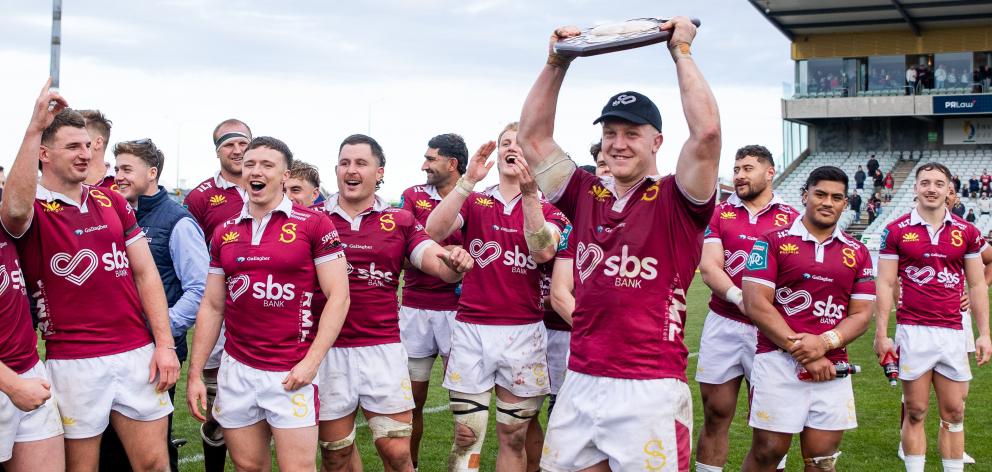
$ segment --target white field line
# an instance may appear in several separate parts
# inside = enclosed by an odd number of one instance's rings
[[[196,454],[194,455],[180,458],[179,463],[180,465],[201,462],[205,457],[201,454]],[[448,404],[443,404],[432,407],[426,407],[424,410],[424,414],[434,414],[446,411],[450,408]],[[356,427],[368,427],[367,423],[364,418],[359,418],[356,424]],[[688,354],[689,359],[698,356],[698,352],[693,352]]]

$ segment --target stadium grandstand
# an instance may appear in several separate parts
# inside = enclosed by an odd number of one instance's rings
[[[776,189],[790,205],[800,206],[802,185],[810,170],[822,165],[836,165],[848,173],[854,190],[856,170],[874,156],[884,177],[892,173],[893,187],[890,200],[884,196],[877,218],[872,223],[865,206],[873,193],[873,178],[869,175],[865,181],[859,221],[849,209],[839,224],[863,240],[874,252],[879,246],[879,235],[889,221],[908,211],[913,202],[914,169],[926,162],[937,161],[947,165],[965,188],[992,166],[992,0],[842,0],[827,2],[810,2],[798,0],[748,0],[775,27],[790,40],[795,73],[782,104],[783,128],[783,156]],[[961,202],[975,213],[977,227],[986,235],[992,228],[992,214],[981,211],[979,194],[970,192]]]

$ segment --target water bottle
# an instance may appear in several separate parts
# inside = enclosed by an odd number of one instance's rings
[[[842,361],[834,363],[836,374],[836,378],[841,378],[862,372],[860,366],[851,364],[847,362]],[[805,381],[812,381],[813,377],[805,368],[801,368],[798,374],[798,379]]]
[[[893,352],[887,352],[880,362],[881,367],[883,368],[884,374],[892,387],[896,386],[899,373],[898,358]]]

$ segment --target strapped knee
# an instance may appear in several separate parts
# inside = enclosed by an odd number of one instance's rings
[[[386,416],[376,416],[368,420],[368,424],[372,433],[373,441],[383,438],[399,438],[412,436],[412,423],[406,423],[395,420]]]
[[[431,357],[425,358],[408,358],[408,368],[410,380],[413,382],[429,382],[435,358]]]
[[[516,425],[525,423],[536,417],[540,410],[543,403],[544,397],[534,397],[526,398],[519,402],[513,403],[505,402],[497,398],[496,404],[497,410],[497,422],[506,425]]]
[[[356,435],[356,430],[353,426],[351,433],[344,438],[334,441],[317,441],[321,449],[329,451],[335,451],[344,449],[350,447],[354,442]]]
[[[822,470],[834,470],[838,458],[842,453],[838,451],[833,454],[828,456],[808,458],[804,458],[804,462],[806,466]]]
[[[491,392],[485,392],[477,394],[468,394],[451,391],[450,396],[450,406],[456,425],[463,425],[474,433],[474,440],[469,446],[459,446],[456,439],[453,444],[449,459],[449,471],[478,471],[481,461],[481,453],[488,425],[489,404],[491,397]]]
[[[953,423],[946,421],[942,418],[940,420],[940,427],[945,430],[949,432],[955,433],[964,431],[964,423],[962,422],[957,423]]]

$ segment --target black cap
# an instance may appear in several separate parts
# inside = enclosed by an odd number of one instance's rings
[[[618,94],[610,98],[607,104],[603,107],[601,116],[592,123],[597,124],[609,118],[617,118],[638,124],[650,124],[661,133],[662,121],[659,109],[648,97],[637,92],[627,91]]]

